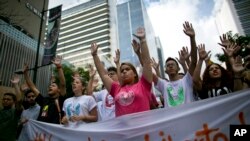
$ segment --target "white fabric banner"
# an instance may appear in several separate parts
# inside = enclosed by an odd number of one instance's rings
[[[61,125],[51,124],[30,120],[27,125],[29,127],[27,128],[30,140],[34,140],[38,136],[45,136],[45,141],[201,141],[199,140],[208,141],[229,141],[229,128],[231,124],[235,125],[250,124],[250,92],[248,88],[247,90],[236,92],[230,94],[204,100],[198,101],[188,104],[179,106],[175,108],[164,109],[160,109],[144,112],[127,115],[107,121],[85,124],[71,128]]]

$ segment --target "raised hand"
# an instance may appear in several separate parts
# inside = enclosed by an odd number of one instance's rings
[[[185,64],[185,59],[183,50],[180,50],[179,52],[178,50],[179,58],[176,57],[176,60],[181,64]]]
[[[199,58],[202,60],[206,60],[204,59],[208,58],[209,55],[211,51],[206,52],[205,48],[205,44],[200,44],[200,46],[199,44],[197,48],[198,50]]]
[[[14,74],[11,80],[11,83],[14,84],[18,84],[20,80],[19,76],[15,74],[15,76]]]
[[[184,30],[183,30],[186,35],[190,37],[194,37],[195,36],[195,32],[192,26],[192,24],[186,21],[185,21],[184,25],[183,23]]]
[[[146,34],[145,33],[145,29],[143,27],[139,27],[137,30],[136,34],[133,34],[133,36],[134,36],[140,40],[146,39],[145,38]]]
[[[61,65],[62,57],[60,56],[56,56],[51,62],[57,66],[58,67]]]
[[[27,63],[24,63],[23,70],[24,73],[28,72],[29,68]]]
[[[89,77],[92,78],[95,76],[96,72],[96,69],[95,71],[93,65],[89,64]]]
[[[243,72],[245,68],[244,68],[242,60],[242,57],[241,56],[237,56],[234,60],[232,66],[232,68],[235,73],[239,73]]]
[[[91,52],[92,56],[97,55],[97,51],[99,47],[97,44],[98,43],[93,42],[92,44],[91,42]]]
[[[120,50],[118,48],[115,52],[116,56],[112,59],[114,59],[114,63],[117,64],[121,63],[120,62]]]
[[[94,78],[92,86],[93,86],[93,89],[96,89],[99,85],[99,80],[96,78]]]
[[[237,44],[231,43],[233,44],[230,44],[224,48],[222,48],[224,52],[224,54],[228,56],[228,57],[232,57],[235,52],[240,48]]]
[[[222,36],[220,36],[220,39],[221,43],[218,43],[220,46],[225,47],[225,48],[231,44],[231,43],[228,38],[226,34],[222,34]]]
[[[181,49],[182,55],[185,59],[185,60],[189,60],[190,54],[188,50],[188,49],[187,45],[186,47],[182,47],[182,51]]]
[[[159,60],[157,63],[153,57],[152,56],[151,63],[152,66],[156,71],[159,67]]]
[[[141,53],[141,49],[140,51],[141,47],[140,44],[135,40],[133,38],[132,42],[132,46],[134,51],[137,55]]]

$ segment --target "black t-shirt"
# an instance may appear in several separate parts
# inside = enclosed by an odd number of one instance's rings
[[[226,86],[220,86],[222,87],[217,87],[209,90],[207,89],[201,89],[203,90],[197,93],[199,93],[199,97],[202,99],[210,98],[211,97],[215,97],[220,95],[224,95],[232,92],[231,88]]]
[[[41,107],[38,119],[38,121],[41,121],[49,123],[60,124],[60,117],[61,119],[64,115],[63,110],[62,112],[63,103],[66,98],[62,96],[59,96],[58,100],[60,109],[60,113],[59,115],[59,111],[55,103],[55,99],[54,98],[46,97],[46,98],[39,94],[36,99],[36,101]],[[61,114],[61,117],[58,116]]]
[[[10,108],[8,109],[4,109],[0,110],[0,141],[16,141],[16,137],[17,133],[18,121],[20,120],[21,112],[22,114],[22,109]]]

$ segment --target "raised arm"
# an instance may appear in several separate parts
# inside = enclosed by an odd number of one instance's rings
[[[151,61],[149,53],[148,48],[146,41],[145,33],[145,29],[140,27],[140,28],[137,29],[137,31],[136,35],[132,34],[140,40],[141,48],[141,56],[143,67],[143,75],[145,78],[149,83],[152,83],[153,78],[152,69],[150,61]]]
[[[155,71],[157,77],[161,77],[162,78],[161,74],[160,76],[159,64],[159,60],[157,63],[153,57],[152,56],[151,63],[151,64]]]
[[[183,46],[182,50],[178,51],[179,56],[180,57],[175,59],[178,60],[178,61],[181,65],[183,69],[185,74],[187,73],[188,69],[188,67],[186,63],[186,59],[184,55],[186,55],[183,53],[186,53],[184,49],[185,49]]]
[[[11,83],[12,83],[15,90],[16,94],[17,101],[21,101],[21,92],[18,84],[20,80],[18,76],[19,75],[14,75],[12,79],[11,78]]]
[[[138,57],[139,60],[141,65],[143,66],[143,63],[141,53],[141,46],[137,41],[133,39],[132,42],[132,46],[134,51]]]
[[[114,58],[114,63],[116,64],[117,72],[118,79],[120,84],[122,85],[122,81],[120,75],[121,77],[120,66],[120,51],[118,48],[115,52],[116,56]]]
[[[191,49],[191,54],[190,52],[191,57],[191,60],[188,71],[189,71],[190,74],[193,75],[194,70],[196,66],[197,60],[197,54],[196,43],[195,36],[195,32],[192,26],[192,24],[186,21],[183,25],[184,29],[185,30],[183,30],[186,35],[190,37]]]
[[[233,58],[232,65],[231,63],[234,74],[234,91],[241,90],[244,88],[244,82],[241,80],[243,80],[242,77],[242,73],[244,72],[243,61],[242,63],[242,58],[241,56],[237,56],[234,60]]]
[[[217,43],[224,48],[227,48],[227,45],[228,47],[231,43],[229,40],[227,35],[226,34],[222,34],[222,36],[219,36],[220,38],[221,43]]]
[[[90,66],[89,64],[90,69],[89,67],[89,80],[87,88],[87,93],[88,95],[92,95],[93,93],[93,87],[94,77],[96,73],[96,72],[91,64]]]
[[[194,85],[197,91],[200,91],[202,88],[202,82],[201,77],[200,79],[202,65],[204,60],[208,55],[210,52],[209,50],[208,54],[205,49],[205,45],[204,44],[200,44],[199,46],[198,44],[198,49],[199,59],[195,69],[194,72],[195,75],[193,75],[193,79]]]
[[[62,57],[58,56],[51,62],[56,66],[58,73],[59,81],[60,81],[59,85],[60,91],[60,95],[62,96],[66,95],[66,83],[65,78],[62,67],[61,63]]]
[[[211,61],[210,57],[211,59],[211,54],[210,54],[204,59],[206,66],[206,67],[214,63],[212,62],[214,61]]]
[[[22,104],[21,92],[18,85],[20,79],[19,78],[17,75],[14,75],[12,79],[11,80],[11,81],[13,85],[13,88],[14,86],[16,93],[15,91],[16,98],[15,107],[17,111],[16,111],[18,115],[20,115],[23,109]]]
[[[100,76],[105,87],[108,91],[109,93],[111,90],[111,86],[113,81],[108,75],[106,72],[106,71],[97,54],[98,46],[96,43],[92,43],[91,46],[91,53],[93,57],[94,62],[98,73],[99,73],[99,77]]]
[[[233,55],[237,49],[238,50],[240,48],[237,44],[231,43],[233,44],[230,44],[226,47],[222,48],[222,49],[224,53],[227,57],[230,64],[231,66],[234,62],[234,56]]]
[[[224,52],[224,53],[228,58],[228,60],[234,73],[234,91],[235,91],[243,89],[244,84],[242,80],[242,74],[244,70],[244,68],[242,62],[242,58],[239,56],[238,56],[234,59],[233,55],[236,50],[238,50],[239,46],[236,44],[233,43],[231,44],[226,47],[222,48]]]
[[[182,48],[182,54],[185,60],[187,66],[187,70],[190,66],[190,62],[191,64],[190,57],[191,54],[190,54],[187,46],[183,47]]]
[[[24,64],[24,71],[23,71],[24,73],[24,77],[26,82],[28,86],[34,93],[36,97],[40,94],[40,92],[32,81],[28,74],[28,65],[26,64]]]
[[[231,43],[227,35],[228,34],[222,34],[222,36],[219,36],[220,38],[221,43],[217,43],[221,46],[222,46],[223,51],[225,51],[225,49],[228,49],[226,48],[232,44],[232,41]],[[232,68],[231,63],[232,63],[229,57],[227,57],[225,61],[226,67],[228,71],[232,71]],[[226,56],[228,55],[224,52]]]

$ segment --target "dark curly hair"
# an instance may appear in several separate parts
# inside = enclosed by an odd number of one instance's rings
[[[117,68],[112,66],[110,67],[108,67],[107,70],[108,72],[111,71],[117,72]]]
[[[233,84],[232,75],[228,72],[230,71],[228,71],[220,65],[216,63],[211,63],[213,64],[208,65],[205,70],[203,76],[202,89],[208,89],[208,90],[216,87],[215,84],[215,79],[211,78],[209,74],[209,70],[212,65],[216,65],[220,68],[221,72],[221,78],[219,78],[221,82],[220,86],[228,86],[229,88],[233,88]]]

